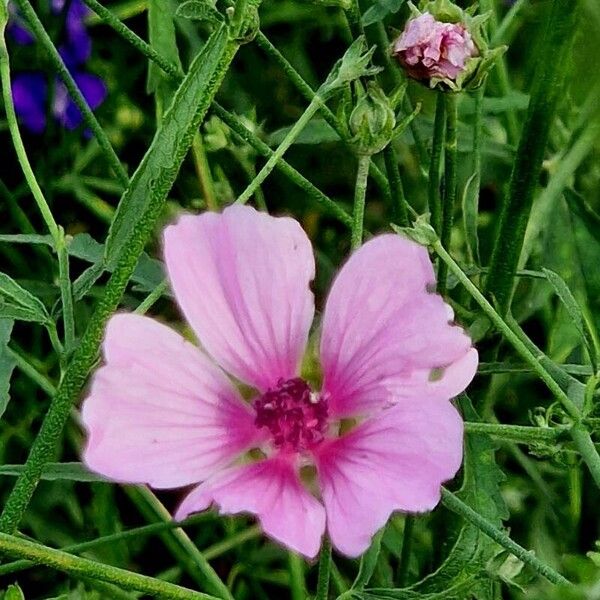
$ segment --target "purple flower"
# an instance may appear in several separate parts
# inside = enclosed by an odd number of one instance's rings
[[[393,51],[410,76],[415,79],[422,80],[431,80],[435,79],[455,81],[460,73],[465,70],[467,61],[471,58],[478,55],[478,50],[468,30],[460,23],[449,23],[438,21],[430,13],[426,12],[417,17],[409,20],[403,32],[394,45]]]
[[[12,92],[16,111],[23,125],[33,133],[40,134],[45,130],[48,111],[58,123],[69,130],[75,129],[83,122],[83,116],[75,103],[70,97],[64,83],[56,78],[51,90],[45,73],[37,71],[17,74],[12,79]],[[91,109],[95,109],[102,104],[108,92],[102,79],[95,75],[85,72],[82,68],[91,55],[91,40],[84,23],[88,10],[81,0],[72,0],[68,3],[64,0],[51,0],[51,9],[54,14],[64,15],[65,33],[59,48],[59,53]],[[34,42],[33,36],[25,27],[16,11],[9,5],[11,13],[10,35],[17,44],[26,45]]]

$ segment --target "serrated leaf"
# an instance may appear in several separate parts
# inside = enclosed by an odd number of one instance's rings
[[[404,4],[405,0],[375,0],[372,6],[366,10],[361,19],[363,26],[368,26],[381,21],[386,18],[390,14],[395,14],[401,7]]]
[[[10,383],[13,371],[16,365],[14,358],[8,353],[8,342],[10,341],[13,325],[13,321],[8,319],[0,319],[0,419],[3,415],[10,399]]]
[[[43,323],[49,322],[49,316],[43,303],[20,285],[13,279],[4,273],[0,273],[0,318],[5,318]]]
[[[205,21],[215,24],[224,21],[223,17],[215,8],[213,3],[208,0],[188,0],[180,5],[176,12],[176,16],[192,20]]]
[[[575,327],[581,336],[584,343],[587,349],[594,368],[597,370],[598,363],[593,338],[593,334],[589,329],[581,308],[565,281],[556,273],[550,269],[542,268],[545,276],[566,309]]]
[[[49,463],[44,468],[42,479],[50,481],[62,480],[84,482],[106,482],[107,479],[99,475],[88,470],[86,466],[82,463],[76,462],[70,462],[66,463]],[[23,471],[25,465],[8,464],[10,465],[0,465],[0,476],[19,476]]]

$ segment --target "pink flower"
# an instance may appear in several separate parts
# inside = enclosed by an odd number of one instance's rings
[[[131,314],[117,314],[109,321],[104,346],[105,365],[96,372],[89,396],[83,404],[83,418],[89,437],[83,458],[91,469],[118,481],[168,488],[197,484],[175,513],[178,520],[216,504],[224,514],[255,513],[267,535],[309,558],[317,554],[325,527],[339,552],[356,557],[368,548],[372,535],[384,525],[393,511],[422,512],[437,506],[441,483],[454,477],[462,461],[462,420],[449,399],[464,390],[475,374],[478,357],[463,329],[451,324],[452,310],[431,290],[435,277],[426,249],[394,234],[375,237],[352,255],[335,280],[322,316],[320,351],[323,380],[320,391],[313,390],[298,374],[314,314],[314,301],[309,286],[316,270],[310,242],[295,219],[275,218],[246,207],[232,206],[222,212],[182,217],[164,233],[166,263],[173,290],[202,347],[198,348],[156,320]],[[250,402],[243,400],[234,383],[236,379],[256,390]],[[312,486],[306,486],[307,468],[314,465]]]
[[[430,13],[426,12],[408,21],[403,32],[394,44],[393,52],[404,66],[411,77],[421,80],[442,79],[455,81],[459,74],[465,70],[466,61],[470,58],[478,55],[478,51],[468,30],[460,23],[449,23],[437,21]]]

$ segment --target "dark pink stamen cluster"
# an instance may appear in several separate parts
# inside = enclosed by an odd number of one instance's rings
[[[269,390],[255,401],[256,418],[255,423],[257,427],[266,427],[271,432],[275,447],[293,451],[303,451],[317,444],[322,441],[326,429],[328,412],[327,403],[322,397],[314,397],[308,384],[301,377],[288,380],[279,380],[277,387]]]

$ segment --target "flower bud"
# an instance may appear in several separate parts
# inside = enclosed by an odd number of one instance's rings
[[[481,33],[481,28],[488,15],[473,17],[467,12],[454,5],[448,0],[434,0],[425,4],[421,12],[413,7],[413,17],[407,22],[404,30],[394,43],[392,51],[409,76],[422,82],[432,88],[437,87],[458,92],[466,87],[473,88],[481,84],[498,54],[504,52],[505,48],[489,49]]]
[[[366,93],[360,87],[359,98],[349,118],[349,127],[359,153],[366,154],[375,154],[384,149],[392,138],[396,122],[394,111],[388,99],[379,86],[372,82],[368,84]]]

